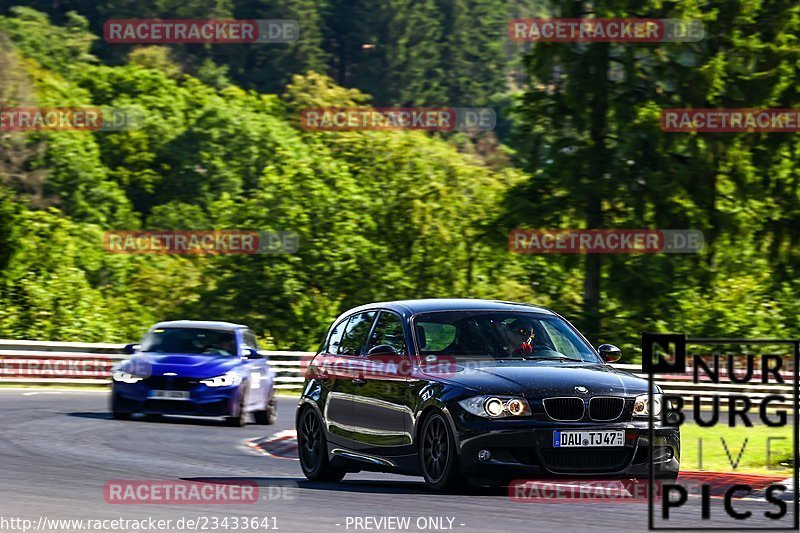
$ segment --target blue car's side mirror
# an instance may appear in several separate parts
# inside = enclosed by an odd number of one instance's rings
[[[251,348],[247,347],[249,348],[245,348],[245,356],[243,356],[247,359],[262,359],[263,357],[257,349]]]
[[[123,353],[131,355],[137,352],[141,347],[139,344],[127,344],[123,349]]]

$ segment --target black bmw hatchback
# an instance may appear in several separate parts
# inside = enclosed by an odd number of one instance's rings
[[[526,304],[466,299],[433,299],[375,303],[351,309],[336,319],[315,357],[309,362],[296,418],[300,464],[308,479],[338,481],[348,472],[371,470],[423,476],[427,485],[434,490],[450,489],[464,483],[496,485],[516,479],[595,477],[605,479],[635,479],[649,476],[651,453],[657,478],[674,479],[678,475],[680,451],[679,429],[660,425],[661,389],[654,389],[650,404],[647,381],[608,365],[622,355],[616,347],[602,344],[596,351],[572,325],[551,310]],[[651,408],[656,422],[653,443],[649,439],[648,422]]]

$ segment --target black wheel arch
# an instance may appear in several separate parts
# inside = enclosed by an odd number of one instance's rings
[[[421,437],[420,435],[423,428],[425,420],[433,413],[437,413],[443,416],[451,431],[456,445],[455,447],[458,456],[461,456],[461,446],[458,431],[449,409],[442,402],[431,402],[427,405],[423,407],[415,421],[414,436],[414,446],[417,447]]]

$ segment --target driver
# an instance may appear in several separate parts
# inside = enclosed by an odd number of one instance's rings
[[[511,321],[505,324],[509,341],[509,350],[513,356],[524,356],[533,353],[533,343],[535,335],[535,329],[532,322],[526,319],[519,318]]]
[[[233,341],[229,340],[223,340],[219,345],[220,350],[224,352],[223,355],[233,355],[234,351],[234,345]]]
[[[215,344],[207,345],[204,349],[202,353],[204,354],[221,355],[229,356],[234,354],[234,342],[230,340],[223,340]]]

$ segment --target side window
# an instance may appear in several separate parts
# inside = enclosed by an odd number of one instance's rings
[[[330,334],[330,336],[324,350],[325,353],[334,354],[338,353],[338,351],[341,341],[344,332],[348,323],[348,319],[344,319],[334,326]]]
[[[340,344],[338,353],[344,355],[359,355],[363,346],[367,340],[367,336],[370,330],[376,314],[375,311],[360,313],[353,316],[349,320]]]
[[[368,350],[379,345],[387,345],[391,346],[400,353],[406,353],[406,345],[402,320],[400,316],[390,312],[382,311],[379,317],[374,331],[368,346]]]
[[[243,339],[245,344],[249,347],[258,350],[259,348],[257,341],[254,334],[251,330],[246,330],[243,334]]]
[[[455,341],[457,331],[456,327],[450,324],[429,322],[420,322],[416,324],[416,334],[420,350],[425,353],[438,352],[444,349],[450,345]]]

